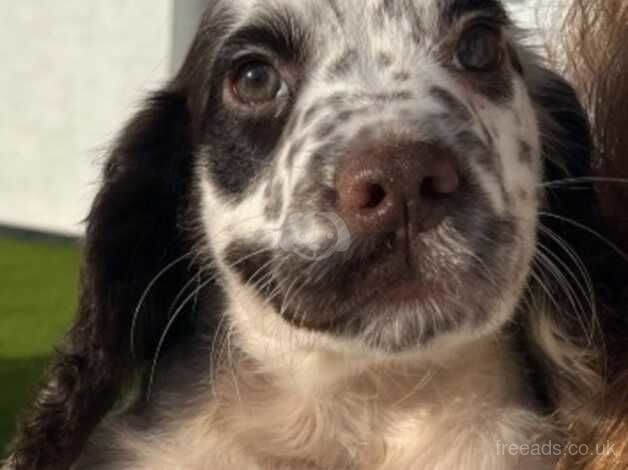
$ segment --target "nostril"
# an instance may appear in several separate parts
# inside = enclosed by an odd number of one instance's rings
[[[435,178],[430,177],[426,179],[421,183],[420,190],[420,194],[422,198],[432,199],[436,199],[448,196],[454,192],[457,186],[457,183],[454,187],[453,183],[448,182],[444,182]]]
[[[387,197],[387,191],[381,184],[367,180],[357,181],[353,181],[345,191],[341,191],[341,198],[344,206],[348,209],[361,212],[367,212],[377,208],[383,204]]]
[[[359,207],[361,209],[374,209],[381,205],[381,203],[386,199],[387,193],[385,189],[381,185],[374,183],[366,183],[364,190],[364,197],[362,203]]]
[[[447,159],[442,159],[437,161],[433,161],[430,170],[430,174],[425,177],[421,183],[420,188],[420,195],[427,198],[438,198],[451,195],[457,191],[460,185],[460,177],[455,163]]]

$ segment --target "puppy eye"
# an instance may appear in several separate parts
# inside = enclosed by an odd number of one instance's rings
[[[259,104],[264,104],[275,100],[281,93],[284,87],[284,84],[278,71],[272,65],[261,62],[252,62],[242,66],[237,73],[233,82],[233,90],[238,99],[244,103],[252,105]]]
[[[486,25],[472,27],[461,36],[457,51],[457,57],[461,66],[469,70],[476,71],[488,71],[494,69],[501,63],[502,57],[501,37],[499,31]]]

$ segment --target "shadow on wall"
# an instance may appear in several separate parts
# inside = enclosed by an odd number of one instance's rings
[[[28,403],[32,395],[32,390],[39,380],[47,362],[47,357],[40,357],[7,359],[9,358],[0,358],[0,455],[2,455],[15,430],[15,426],[18,415]]]

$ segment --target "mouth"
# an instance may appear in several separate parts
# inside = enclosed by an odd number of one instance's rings
[[[333,253],[322,259],[307,259],[293,252],[273,250],[250,241],[236,243],[227,251],[227,263],[238,273],[240,281],[254,288],[266,304],[271,306],[284,320],[297,329],[322,333],[338,338],[356,338],[378,350],[396,351],[427,344],[431,339],[444,333],[483,325],[501,296],[509,288],[508,279],[512,278],[512,262],[517,254],[515,239],[507,236],[508,231],[499,229],[498,234],[492,237],[491,250],[486,249],[487,227],[501,227],[496,221],[479,217],[472,218],[474,225],[462,226],[443,224],[440,228],[413,239],[411,243],[398,233],[353,240],[348,250]],[[465,238],[455,237],[454,233],[465,233]]]
[[[460,296],[472,298],[473,286],[479,284],[479,273],[474,272],[461,254],[450,251],[443,253],[443,249],[422,241],[415,243],[411,252],[400,249],[388,238],[384,237],[377,242],[370,241],[367,246],[353,246],[350,252],[336,255],[319,262],[314,269],[299,268],[299,261],[283,263],[287,268],[280,270],[277,277],[281,279],[302,279],[292,282],[299,287],[285,290],[273,286],[276,296],[270,301],[286,320],[297,327],[344,336],[354,336],[374,322],[394,321],[412,311],[430,321],[430,317],[452,309],[453,304],[460,301]],[[308,275],[315,272],[323,275]]]

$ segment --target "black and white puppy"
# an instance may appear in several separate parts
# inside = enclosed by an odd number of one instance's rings
[[[569,392],[593,388],[597,382],[583,351],[560,337],[561,300],[533,269],[535,260],[578,273],[569,254],[551,251],[559,235],[577,251],[579,242],[550,219],[540,225],[542,211],[586,222],[593,217],[591,189],[545,197],[549,179],[588,173],[588,127],[573,91],[523,47],[500,1],[492,0],[212,0],[184,66],[173,81],[153,97],[122,133],[105,169],[103,186],[88,221],[80,313],[23,428],[8,469],[160,470],[279,469],[357,470],[448,469],[551,469],[558,456],[517,451],[525,446],[563,439],[557,416],[564,402],[552,375],[569,384]],[[583,304],[567,291],[565,311]]]

